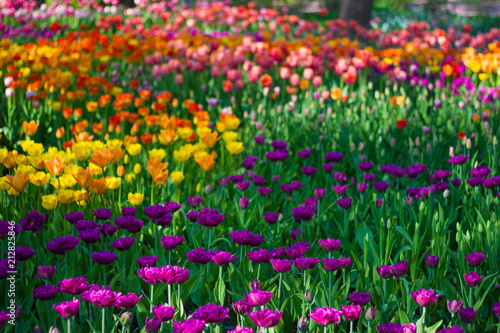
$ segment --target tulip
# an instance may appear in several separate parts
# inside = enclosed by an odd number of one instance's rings
[[[53,305],[53,308],[57,311],[59,315],[65,319],[68,319],[74,316],[78,313],[79,305],[79,299],[77,299],[73,301],[66,301],[56,305]],[[70,328],[68,331],[72,332],[71,331]]]
[[[337,310],[333,308],[321,307],[317,308],[315,308],[314,311],[309,314],[309,317],[315,321],[317,323],[322,326],[327,326],[331,324],[336,324],[340,322],[342,316],[342,312]]]
[[[173,329],[174,327],[173,333],[182,333],[186,332],[197,333],[201,333],[205,329],[206,323],[204,320],[202,320],[195,318],[189,318],[181,322],[173,322]]]
[[[473,322],[476,317],[477,313],[472,307],[467,307],[459,310],[459,316],[462,322],[466,324],[471,323]]]
[[[458,312],[458,310],[462,308],[463,304],[463,302],[454,300],[450,301],[447,301],[447,306],[448,310],[452,315],[452,317],[454,313]]]
[[[440,294],[435,295],[433,290],[428,290],[422,289],[419,291],[413,292],[412,290],[411,294],[412,296],[415,301],[419,306],[426,307],[433,305],[437,300],[439,298]]]
[[[263,309],[253,312],[249,312],[248,314],[249,316],[257,327],[262,327],[267,328],[276,326],[281,318],[283,312],[279,311],[273,311],[267,308],[263,308]]]

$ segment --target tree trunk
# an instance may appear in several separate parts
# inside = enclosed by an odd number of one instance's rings
[[[354,20],[364,27],[368,27],[371,17],[371,13],[373,2],[373,0],[341,0],[340,5],[340,9],[339,16],[347,21]]]

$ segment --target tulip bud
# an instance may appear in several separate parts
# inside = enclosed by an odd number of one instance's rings
[[[298,322],[298,323],[297,327],[298,331],[302,332],[306,332],[308,328],[309,324],[309,319],[306,317],[301,317]]]
[[[125,175],[126,171],[124,166],[121,165],[117,167],[117,174],[118,176],[123,177]]]
[[[33,333],[43,333],[43,332],[39,326],[37,324],[34,328],[34,329]]]
[[[212,192],[212,188],[210,184],[206,184],[205,189],[206,194],[210,195]]]
[[[395,138],[391,138],[390,141],[390,145],[393,147],[397,146],[396,145],[396,139]]]
[[[431,150],[431,145],[428,143],[426,146],[427,152],[430,153],[431,153],[432,149]]]
[[[122,325],[127,326],[131,324],[132,322],[132,313],[128,312],[124,312],[120,317],[120,323],[121,321]]]
[[[65,131],[64,127],[61,127],[57,129],[56,132],[56,138],[60,139],[64,136],[65,132]]]
[[[409,145],[411,148],[414,147],[414,143],[412,139],[413,138],[409,138]]]
[[[123,130],[120,124],[118,124],[115,129],[117,134],[122,134]]]
[[[56,327],[51,326],[49,330],[49,333],[60,333],[60,330]]]
[[[493,136],[493,144],[494,146],[498,145],[497,137],[495,136]]]
[[[272,182],[274,183],[278,183],[279,181],[279,175],[273,175],[272,178]]]
[[[138,175],[141,173],[142,169],[141,165],[138,163],[137,162],[134,166],[134,172],[137,176]]]
[[[467,149],[471,149],[471,140],[468,138],[466,141],[466,147]]]
[[[125,154],[124,158],[123,159],[124,164],[128,164],[130,162],[130,158],[128,154]]]
[[[239,201],[239,205],[241,209],[246,209],[248,208],[249,200],[248,198],[240,198]]]
[[[454,148],[450,146],[449,149],[449,157],[452,157],[450,158],[454,157]]]
[[[446,200],[449,196],[449,191],[447,188],[443,193],[443,196]]]
[[[478,229],[479,233],[482,233],[483,231],[483,227],[481,223],[478,224]]]
[[[420,147],[420,138],[417,136],[415,140],[415,145],[418,147]]]
[[[376,314],[376,307],[370,308],[372,307],[368,307],[365,313],[365,319],[368,321],[370,321],[374,319]]]
[[[308,291],[306,292],[305,292],[303,296],[305,301],[308,303],[312,303],[313,299],[313,298],[312,294]]]

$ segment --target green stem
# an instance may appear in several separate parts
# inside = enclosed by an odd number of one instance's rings
[[[101,311],[102,311],[102,321],[101,325],[102,329],[102,333],[105,333],[105,308],[103,307]]]
[[[68,318],[67,321],[67,332],[69,333],[73,332],[71,330],[71,318]]]
[[[154,301],[153,302],[154,292],[154,284],[151,284],[150,287],[150,301],[151,303],[150,308],[150,312],[152,312],[153,305]]]

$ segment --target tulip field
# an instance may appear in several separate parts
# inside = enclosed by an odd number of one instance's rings
[[[267,9],[252,3],[237,6],[229,1],[193,2],[136,0],[134,7],[125,8],[115,0],[52,1],[41,5],[34,1],[0,0],[0,332],[84,332],[255,333],[336,332],[423,333],[500,332],[500,136],[500,30],[450,20],[449,25],[414,20],[388,30],[338,19],[323,8],[315,18],[291,13],[287,8]]]

